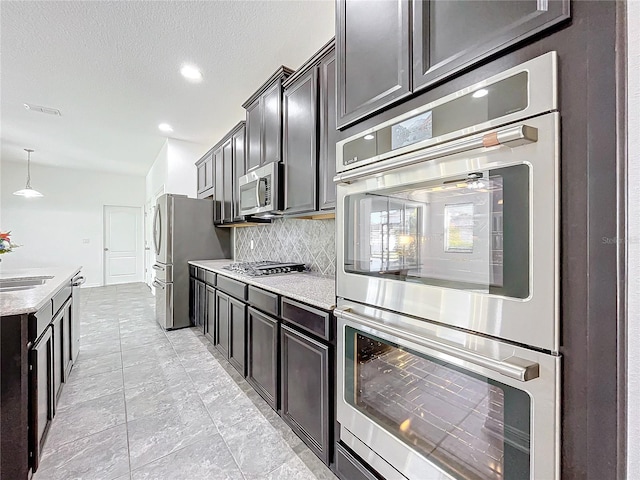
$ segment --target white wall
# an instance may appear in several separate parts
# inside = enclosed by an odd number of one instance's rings
[[[82,265],[84,275],[87,279],[87,285],[103,285],[103,205],[114,205],[143,207],[145,190],[145,178],[141,176],[120,175],[83,170],[49,167],[32,164],[32,186],[45,195],[41,198],[29,199],[12,195],[13,191],[24,187],[26,176],[26,162],[12,162],[2,161],[0,168],[0,230],[12,230],[12,240],[22,246],[13,252],[2,255],[2,270],[26,267],[64,265]]]
[[[627,402],[628,427],[627,436],[627,479],[640,479],[640,138],[637,133],[640,129],[640,1],[628,1],[627,45],[628,49],[628,62],[627,66],[628,78],[627,86],[628,98],[627,110],[628,114],[627,136],[628,140],[628,175],[627,246],[627,286],[628,298],[627,313],[628,319],[627,342],[628,353],[627,366],[628,391]]]
[[[195,143],[174,139],[167,139],[157,156],[146,177],[146,200],[148,201],[154,198],[159,190],[164,186],[164,192],[185,195],[195,198],[197,194],[195,162],[208,150],[207,146]]]

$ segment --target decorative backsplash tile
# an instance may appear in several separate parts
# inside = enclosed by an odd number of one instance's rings
[[[299,262],[304,263],[313,271],[327,275],[335,275],[336,267],[335,234],[335,219],[315,220],[284,219],[275,219],[273,223],[253,227],[235,228],[235,261],[252,261],[265,260]],[[251,249],[252,239],[255,247]]]

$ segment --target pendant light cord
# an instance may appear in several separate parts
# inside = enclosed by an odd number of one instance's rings
[[[27,189],[31,189],[32,188],[30,184],[30,155],[32,151],[33,150],[27,150],[28,154],[28,163],[27,174],[26,187]]]

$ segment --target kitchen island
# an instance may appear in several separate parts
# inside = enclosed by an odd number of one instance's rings
[[[40,452],[45,440],[51,420],[55,414],[56,401],[71,368],[77,351],[78,333],[78,320],[73,308],[73,288],[83,281],[78,275],[82,267],[54,267],[1,271],[0,276],[0,367],[2,373],[0,391],[0,425],[1,431],[0,478],[21,480],[29,478],[29,472],[37,469]]]

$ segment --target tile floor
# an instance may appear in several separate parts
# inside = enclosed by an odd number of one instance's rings
[[[145,284],[127,284],[80,290],[81,314],[81,351],[68,383],[64,386],[42,455],[41,464],[33,480],[79,479],[130,480],[268,479],[279,480],[335,479],[332,473],[300,440],[239,374],[229,365],[196,329],[184,329],[166,333],[155,324],[153,298]]]

